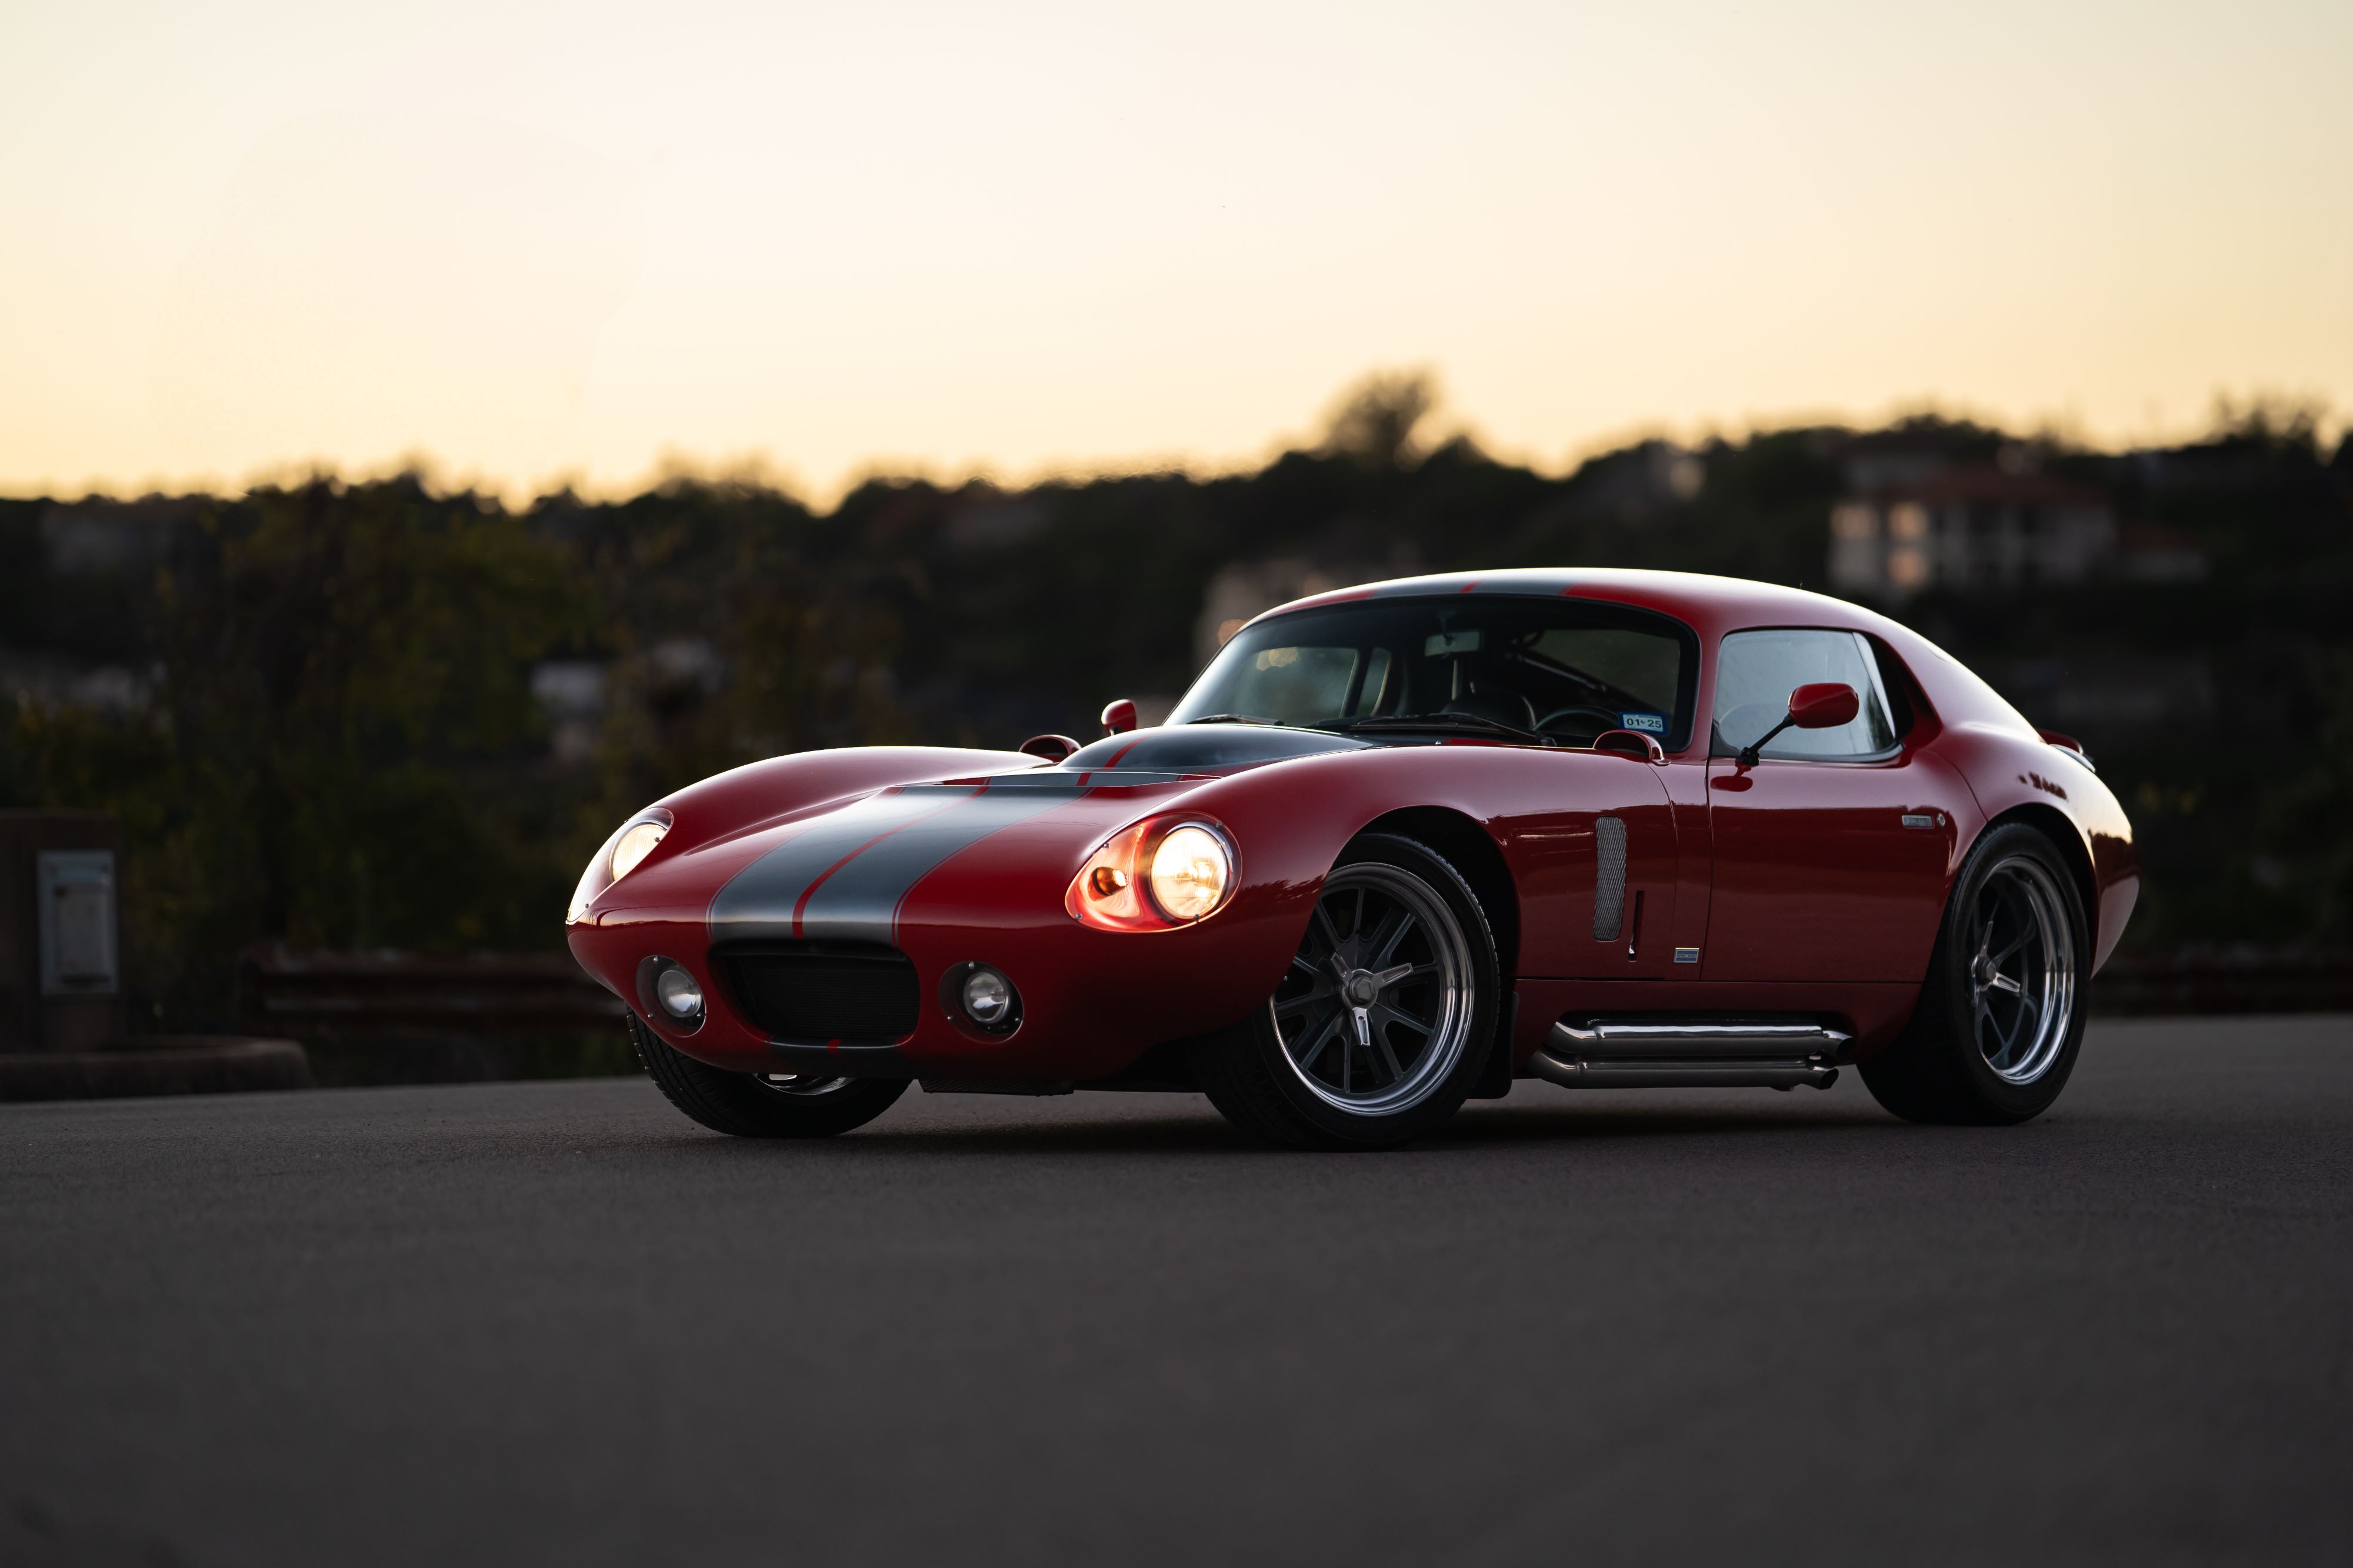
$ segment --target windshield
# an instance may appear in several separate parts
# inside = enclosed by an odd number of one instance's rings
[[[1171,724],[1222,716],[1307,727],[1345,729],[1366,721],[1460,715],[1546,736],[1566,745],[1587,745],[1604,730],[1629,729],[1652,734],[1671,752],[1689,743],[1697,643],[1688,627],[1654,614],[1586,601],[1451,595],[1354,602],[1302,611],[1254,623],[1232,637],[1173,711]]]

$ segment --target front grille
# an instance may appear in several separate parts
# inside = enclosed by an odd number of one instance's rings
[[[913,1033],[919,1016],[920,990],[914,964],[897,949],[877,943],[809,941],[744,942],[720,945],[712,950],[741,1010],[754,1026],[775,1038],[795,1043],[894,1042]]]

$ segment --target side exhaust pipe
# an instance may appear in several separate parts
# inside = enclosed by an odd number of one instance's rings
[[[1830,1063],[1852,1039],[1846,1034],[1812,1023],[1639,1020],[1602,1020],[1585,1026],[1556,1023],[1531,1062],[1538,1076],[1569,1089],[1760,1087],[1786,1089],[1802,1086],[1826,1090],[1838,1079],[1838,1068]]]

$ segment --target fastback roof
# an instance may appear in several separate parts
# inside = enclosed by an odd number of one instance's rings
[[[1876,614],[1847,602],[1803,590],[1716,575],[1631,569],[1526,568],[1423,575],[1357,585],[1306,597],[1270,609],[1261,618],[1306,608],[1365,599],[1472,594],[1587,597],[1652,609],[1686,620],[1704,631],[1718,631],[1740,625],[1814,625],[1876,630],[1892,626]]]

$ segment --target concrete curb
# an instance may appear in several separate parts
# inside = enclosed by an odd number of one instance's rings
[[[153,1037],[133,1048],[90,1051],[0,1054],[0,1102],[288,1089],[311,1088],[314,1082],[304,1049],[294,1041],[232,1037]]]

